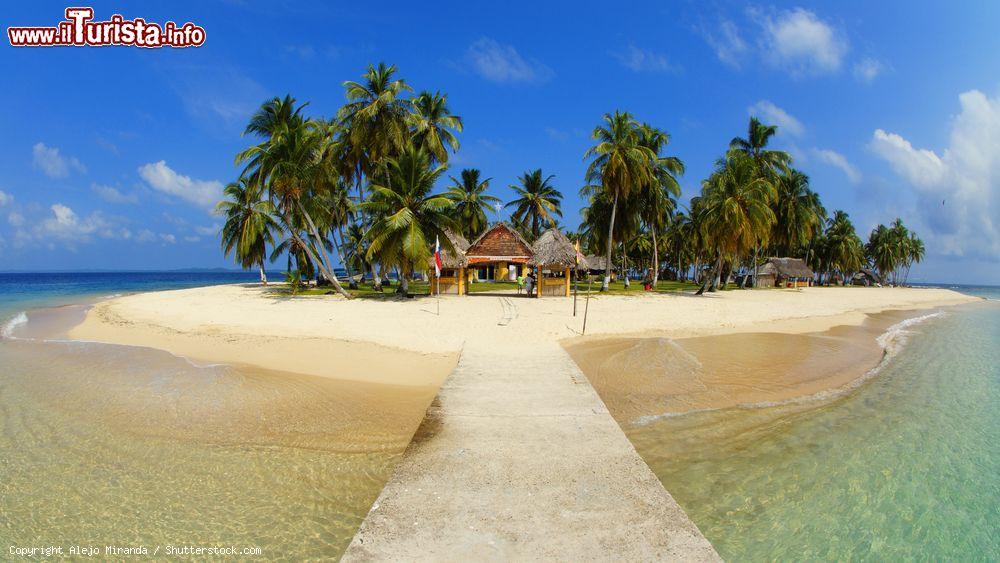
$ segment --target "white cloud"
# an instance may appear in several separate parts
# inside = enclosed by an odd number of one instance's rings
[[[981,92],[973,90],[959,95],[961,112],[953,118],[948,146],[939,154],[933,150],[916,148],[902,136],[879,129],[875,130],[870,146],[873,152],[886,161],[897,174],[909,183],[918,202],[917,218],[931,230],[928,251],[953,256],[964,256],[1000,262],[1000,205],[998,195],[1000,188],[1000,97],[989,98]]]
[[[856,79],[863,82],[870,83],[883,72],[884,66],[879,60],[867,57],[854,64],[853,73]]]
[[[0,207],[2,207],[12,202],[13,202],[14,197],[0,190]]]
[[[35,229],[36,238],[43,240],[56,239],[71,243],[88,242],[93,234],[106,238],[115,238],[115,232],[111,223],[99,212],[95,212],[84,218],[79,217],[72,208],[56,202],[50,208],[52,216],[42,221]]]
[[[107,202],[112,203],[124,204],[125,203],[137,203],[138,199],[137,195],[133,193],[127,195],[113,187],[94,183],[91,187],[92,191]]]
[[[47,176],[51,178],[63,178],[68,176],[73,171],[82,173],[86,172],[86,168],[79,160],[74,157],[66,157],[61,154],[58,148],[46,146],[43,142],[38,142],[32,147],[33,159],[33,165],[40,170]]]
[[[218,233],[221,227],[217,224],[212,225],[203,227],[204,226],[195,226],[194,231],[200,235],[206,236],[219,234]]]
[[[195,243],[193,242],[198,242],[201,240],[199,236],[194,236],[188,235],[190,236],[185,236],[183,237],[186,242],[190,242]]]
[[[783,11],[773,15],[752,11],[751,16],[755,18],[763,30],[762,46],[765,58],[773,66],[786,69],[795,74],[818,74],[836,72],[841,68],[843,59],[848,49],[848,44],[845,38],[829,24],[818,18],[813,12],[800,8],[787,11]]]
[[[710,31],[703,28],[699,31],[715,52],[720,61],[734,67],[738,67],[743,56],[748,51],[748,46],[741,36],[738,28],[732,21],[724,20],[719,23],[718,30]]]
[[[149,163],[139,167],[138,171],[140,176],[154,189],[163,193],[177,197],[207,209],[211,210],[221,197],[223,186],[221,182],[210,180],[198,180],[179,174],[169,167],[164,160],[153,163]]]
[[[822,149],[814,148],[812,152],[820,161],[840,169],[852,184],[858,184],[861,180],[862,176],[859,170],[849,162],[845,156],[835,151],[828,149]]]
[[[762,100],[748,108],[748,113],[752,116],[757,116],[765,125],[776,125],[778,128],[778,133],[787,133],[793,136],[798,137],[804,134],[805,130],[804,126],[799,120],[771,102],[767,100]]]
[[[172,244],[176,244],[176,238],[174,234],[169,234],[161,233],[159,236],[160,240],[165,243]]]
[[[136,237],[136,240],[141,243],[150,242],[156,239],[156,235],[151,231],[147,229],[143,229],[139,231]]]
[[[536,60],[523,58],[513,46],[500,44],[492,38],[482,37],[470,45],[466,53],[466,59],[476,73],[488,80],[500,83],[532,82],[546,80],[552,73],[551,69]]]
[[[639,48],[631,44],[625,52],[617,53],[613,53],[613,56],[625,67],[635,72],[676,72],[681,69],[670,62],[666,55],[653,51]]]
[[[15,211],[11,211],[8,215],[8,222],[11,226],[16,227],[20,227],[24,225],[25,220],[23,216],[19,213]]]

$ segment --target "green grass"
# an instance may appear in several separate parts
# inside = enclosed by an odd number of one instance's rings
[[[699,286],[693,282],[659,281],[655,290],[648,292],[643,290],[643,285],[641,281],[632,281],[629,288],[625,289],[624,282],[619,280],[611,283],[609,289],[605,294],[614,295],[646,295],[654,293],[658,294],[673,293],[685,291],[696,291]],[[600,293],[601,279],[595,278],[590,286],[591,290],[596,293]],[[584,281],[580,281],[578,286],[581,293],[587,292],[588,283]]]
[[[698,285],[692,282],[659,281],[656,290],[652,292],[644,292],[641,281],[633,281],[627,291],[623,282],[619,280],[612,283],[607,295],[631,295],[635,296],[648,295],[652,293],[663,294],[687,291],[692,292],[698,290]],[[370,283],[360,285],[357,289],[348,289],[352,296],[364,299],[390,299],[397,298],[396,289],[399,283],[393,280],[392,285],[383,284],[383,292],[376,292]],[[516,282],[502,281],[504,282],[481,282],[465,284],[470,294],[517,290]],[[425,297],[432,296],[429,282],[414,281],[409,283],[409,294],[414,297]],[[310,287],[301,289],[297,295],[308,296],[335,295],[336,291],[331,287]],[[592,283],[582,280],[577,282],[578,291],[582,295],[588,291],[588,285],[594,295],[600,294],[600,278],[595,278]],[[285,284],[276,284],[271,286],[271,293],[277,296],[291,296],[291,289]],[[735,284],[730,284],[725,291],[736,289]]]

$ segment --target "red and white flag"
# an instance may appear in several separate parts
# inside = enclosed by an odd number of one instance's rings
[[[439,237],[436,237],[435,244],[435,250],[434,254],[435,262],[435,269],[436,277],[440,277],[442,265],[441,253],[439,241]]]

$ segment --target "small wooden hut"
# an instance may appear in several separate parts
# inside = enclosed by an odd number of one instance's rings
[[[453,249],[449,250],[447,245],[442,242],[441,249],[442,266],[441,271],[440,286],[435,276],[434,257],[432,256],[428,264],[431,284],[431,291],[435,293],[440,290],[441,294],[452,294],[461,295],[465,293],[467,259],[465,253],[469,246],[468,241],[461,235],[446,229],[445,234]]]
[[[536,293],[539,298],[544,295],[559,296],[570,296],[572,271],[578,269],[587,269],[588,263],[585,257],[578,252],[572,242],[558,229],[550,228],[539,237],[533,246],[533,255],[528,261],[528,265],[536,269],[537,274]]]
[[[813,278],[813,272],[802,259],[785,257],[772,257],[757,270],[757,286],[762,287],[803,287],[811,285]]]
[[[532,246],[513,228],[505,222],[499,222],[486,230],[469,245],[465,252],[468,269],[476,271],[478,279],[484,279],[498,281],[509,281],[515,279],[519,275],[533,254]]]

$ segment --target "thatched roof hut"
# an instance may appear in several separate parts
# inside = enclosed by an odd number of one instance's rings
[[[593,254],[585,256],[585,260],[587,265],[587,269],[592,270],[605,270],[606,266],[606,260],[604,257]]]
[[[458,269],[467,265],[467,260],[465,252],[469,247],[469,243],[462,235],[446,229],[445,236],[454,248],[454,252],[448,249],[448,244],[441,240],[441,247],[442,267],[446,269]],[[433,270],[434,264],[434,259],[432,255],[429,261],[430,270]]]
[[[767,262],[758,269],[757,276],[773,276],[783,278],[812,279],[813,272],[802,259],[785,257],[781,258],[777,257],[770,257]]]
[[[572,268],[587,269],[587,261],[584,256],[578,253],[572,242],[558,229],[550,228],[541,235],[535,242],[532,249],[534,254],[528,261],[529,265],[538,267],[551,266],[561,266],[565,268]]]

